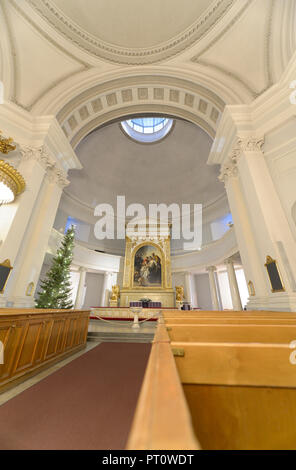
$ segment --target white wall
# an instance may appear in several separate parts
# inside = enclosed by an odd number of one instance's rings
[[[198,303],[198,307],[202,310],[212,310],[212,304],[210,290],[209,277],[207,273],[203,273],[205,274],[198,274],[194,275],[194,281],[197,299]]]
[[[104,282],[104,274],[100,273],[86,273],[86,278],[85,282],[86,288],[84,303],[82,308],[89,308],[95,306],[100,306],[101,302],[103,286]]]
[[[72,288],[72,294],[71,296],[72,300],[74,306],[75,304],[77,293],[79,282],[80,277],[80,273],[76,271],[72,271],[70,272]]]

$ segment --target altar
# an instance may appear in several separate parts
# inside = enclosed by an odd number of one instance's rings
[[[165,308],[171,307],[175,307],[175,295],[172,285],[171,267],[170,244],[170,228],[169,224],[163,224],[150,220],[141,221],[137,225],[137,230],[127,228],[123,279],[123,283],[120,293],[120,307],[128,307],[130,302],[148,299],[153,302],[161,302],[161,306]]]

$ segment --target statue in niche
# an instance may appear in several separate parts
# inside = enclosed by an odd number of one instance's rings
[[[118,285],[113,285],[112,288],[111,300],[113,301],[117,301],[119,299],[120,293],[120,286]]]
[[[184,287],[182,286],[177,286],[175,287],[176,291],[176,301],[178,302],[182,302],[184,298]]]

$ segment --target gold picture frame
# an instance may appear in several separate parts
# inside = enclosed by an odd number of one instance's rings
[[[11,260],[7,259],[0,263],[0,294],[3,294],[5,290],[6,285],[10,274],[13,268],[10,263],[10,261]]]
[[[255,296],[255,288],[253,282],[250,280],[247,285],[250,297],[251,296]]]
[[[135,290],[143,290],[151,291],[157,289],[165,289],[166,279],[165,258],[163,250],[157,243],[152,242],[144,242],[137,245],[133,250],[131,254],[131,269],[130,286]],[[161,282],[159,285],[151,286],[139,286],[135,285],[134,280],[135,266],[135,257],[137,252],[144,246],[151,246],[155,247],[155,249],[159,251],[161,262],[161,269],[162,267],[161,276]]]
[[[34,289],[34,282],[30,282],[27,287],[26,290],[26,296],[32,296]]]
[[[283,281],[277,265],[277,261],[270,256],[268,255],[267,254],[265,266],[267,270],[268,275],[271,286],[271,291],[272,293],[283,292],[286,290],[285,289]]]

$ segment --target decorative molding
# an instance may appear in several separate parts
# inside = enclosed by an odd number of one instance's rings
[[[247,0],[244,6],[243,7],[237,14],[217,36],[205,47],[196,55],[191,58],[191,62],[199,63],[199,58],[204,54],[224,36],[226,32],[228,32],[232,27],[240,18],[253,1],[254,0]]]
[[[238,137],[237,142],[237,144],[233,150],[233,157],[231,158],[236,158],[243,152],[261,152],[264,144],[264,136],[259,137],[257,136],[251,136],[247,137]]]
[[[19,150],[21,154],[22,159],[26,161],[30,160],[34,160],[38,162],[46,171],[46,175],[49,181],[56,183],[59,187],[63,188],[69,184],[69,181],[67,180],[66,173],[57,167],[57,165],[53,158],[49,154],[44,145],[39,147],[27,146],[20,146]]]
[[[35,160],[46,170],[54,167],[55,163],[51,156],[49,154],[44,146],[36,147],[24,145],[21,145],[19,148],[21,155],[22,159],[26,161],[31,160]]]
[[[232,162],[230,162],[222,167],[220,173],[218,177],[219,181],[226,183],[229,178],[236,177],[238,176],[238,171],[236,163]]]
[[[246,137],[237,137],[236,142],[231,151],[230,156],[227,162],[222,166],[220,174],[218,178],[221,181],[225,183],[229,178],[238,176],[238,171],[237,164],[239,159],[243,153],[254,152],[262,152],[262,148],[264,144],[264,137],[252,136]]]
[[[0,153],[6,154],[6,155],[10,152],[15,150],[16,149],[16,145],[13,144],[13,138],[9,137],[10,138],[6,138],[1,136],[2,132],[0,130]]]
[[[128,83],[124,80],[117,80],[94,87],[77,96],[61,109],[57,117],[67,138],[75,148],[81,139],[95,128],[107,122],[114,121],[132,114],[162,113],[170,117],[179,117],[194,122],[202,128],[213,138],[218,125],[224,106],[222,100],[205,88],[187,81],[178,79],[143,76],[130,78]],[[138,99],[138,89],[145,89],[147,98]],[[81,113],[82,109],[87,109],[87,113]],[[172,92],[178,92],[173,98]],[[112,101],[108,99],[112,95]],[[186,99],[189,95],[191,100]],[[199,105],[202,101],[203,106]]]
[[[113,44],[107,43],[88,33],[77,25],[49,0],[27,0],[27,3],[46,21],[73,44],[79,47],[92,55],[114,63],[132,65],[151,64],[174,56],[181,52],[202,38],[211,29],[215,26],[234,4],[234,0],[217,0],[211,3],[210,7],[188,28],[185,31],[166,42],[162,43],[155,47],[134,49],[122,47],[117,47]]]

